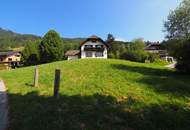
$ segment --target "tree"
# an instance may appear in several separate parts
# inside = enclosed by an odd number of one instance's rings
[[[42,63],[46,63],[60,60],[63,58],[63,47],[61,38],[57,32],[53,30],[48,31],[43,38],[41,43],[40,44],[40,49],[41,61]]]
[[[169,39],[180,39],[185,40],[190,39],[190,0],[184,0],[180,5],[180,6],[173,11],[171,11],[167,19],[167,22],[166,20],[164,24],[165,30],[163,31],[167,32],[167,36],[165,36]]]
[[[115,41],[115,37],[111,34],[109,33],[107,37],[107,43],[111,43]]]
[[[39,64],[40,60],[39,48],[39,44],[38,43],[40,42],[27,42],[25,47],[23,51],[22,52],[22,61],[25,63],[23,64],[27,66],[30,65],[35,65]]]
[[[177,57],[177,53],[180,48],[181,50],[181,48],[183,45],[183,41],[178,39],[172,39],[170,40],[164,41],[162,42],[163,46],[167,49],[170,55],[174,57]]]
[[[177,59],[177,64],[176,68],[181,72],[190,73],[190,54],[189,56],[190,52],[190,0],[183,0],[179,7],[178,7],[173,11],[169,14],[168,19],[164,24],[165,30],[168,34],[167,35],[168,40],[166,45],[169,49],[171,54]]]
[[[178,49],[177,54],[177,58],[176,56],[177,60],[177,64],[176,68],[180,71],[186,73],[190,73],[190,40],[187,41],[183,43],[185,44],[179,48],[181,49]]]
[[[130,48],[130,50],[135,51],[139,51],[142,50],[140,51],[144,50],[145,46],[145,43],[142,38],[136,38],[138,39],[134,39],[131,43]]]

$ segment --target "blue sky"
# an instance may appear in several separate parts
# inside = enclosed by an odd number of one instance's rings
[[[95,34],[105,39],[108,33],[112,33],[116,38],[125,40],[129,41],[135,38],[144,38],[145,40],[156,41],[164,39],[163,26],[163,22],[167,17],[169,11],[176,8],[182,0],[1,0],[0,17],[0,27],[12,30],[19,33],[35,34],[41,36],[42,36],[50,29],[54,29],[59,32],[62,37],[86,37]]]

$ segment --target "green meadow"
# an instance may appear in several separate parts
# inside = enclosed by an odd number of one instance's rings
[[[8,89],[9,107],[10,110],[9,117],[10,122],[9,127],[10,130],[184,130],[190,130],[190,76],[177,73],[175,70],[165,68],[163,65],[155,64],[136,63],[122,60],[107,60],[95,59],[91,60],[85,59],[87,60],[65,61],[56,62],[39,66],[39,87],[33,87],[34,67],[29,67],[6,71],[0,71],[0,78],[3,79]],[[61,77],[60,98],[56,100],[53,97],[53,89],[55,69],[61,69]]]

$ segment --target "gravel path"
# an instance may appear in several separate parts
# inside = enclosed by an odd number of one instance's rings
[[[171,63],[173,64],[170,64],[164,67],[171,68],[175,68],[176,63]]]
[[[7,126],[8,122],[8,111],[7,100],[8,102],[7,98],[6,89],[3,81],[0,80],[0,130],[5,130]]]

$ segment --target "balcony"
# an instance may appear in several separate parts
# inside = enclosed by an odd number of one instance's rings
[[[103,47],[99,48],[101,47],[84,47],[84,51],[96,51],[103,52],[104,50],[104,48]]]
[[[94,45],[96,46],[90,45],[85,45],[84,47],[84,51],[94,51],[103,52],[105,48],[104,47],[103,45]]]

